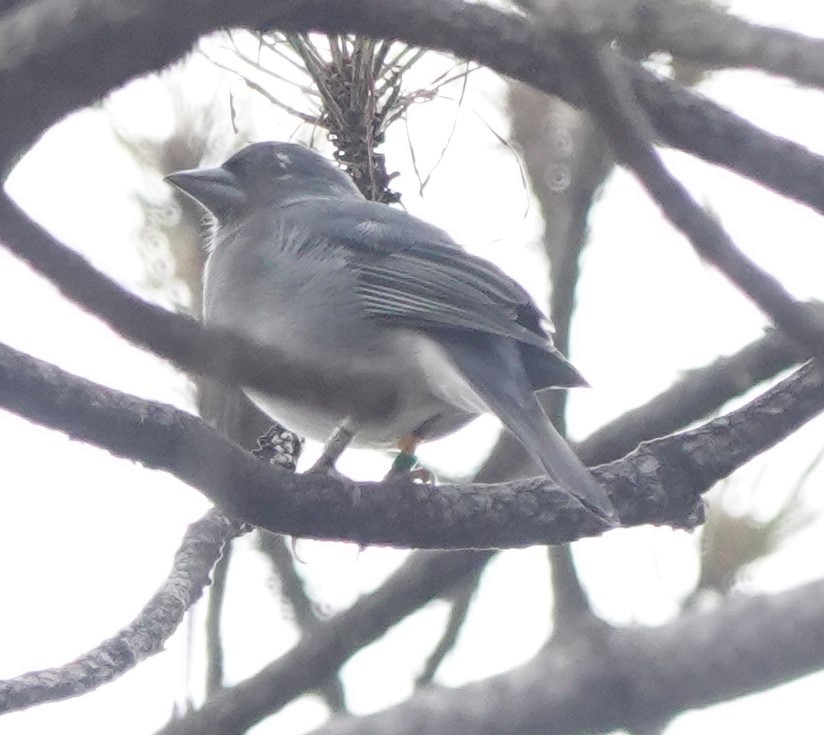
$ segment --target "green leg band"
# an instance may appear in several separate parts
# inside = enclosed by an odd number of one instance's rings
[[[417,462],[417,457],[413,454],[401,452],[396,457],[391,468],[390,473],[394,475],[403,475],[409,473],[413,468]]]

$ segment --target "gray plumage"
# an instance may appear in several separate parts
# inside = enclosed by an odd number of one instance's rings
[[[610,517],[614,510],[605,493],[547,420],[534,394],[537,390],[586,384],[553,345],[542,314],[525,291],[497,267],[462,250],[445,232],[401,211],[365,200],[347,175],[317,153],[292,143],[253,143],[218,168],[172,174],[167,179],[215,215],[204,285],[204,320],[209,324],[232,329],[262,344],[276,344],[290,370],[298,369],[312,388],[299,390],[286,379],[264,391],[246,391],[260,408],[287,427],[322,442],[343,426],[359,445],[392,447],[409,439],[428,440],[448,434],[483,412],[495,413],[548,475],[599,515]]]

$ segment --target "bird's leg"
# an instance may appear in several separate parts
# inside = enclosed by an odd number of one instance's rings
[[[323,450],[320,457],[310,469],[309,473],[328,474],[333,474],[336,472],[334,467],[337,460],[345,449],[351,442],[354,437],[354,431],[345,424],[341,424],[333,433],[324,446]]]
[[[400,453],[396,457],[388,474],[385,479],[391,479],[402,476],[408,475],[415,465],[417,461],[415,454],[416,448],[420,441],[415,434],[409,434],[401,439],[397,445]]]
[[[403,478],[417,479],[427,483],[432,483],[436,480],[434,474],[428,469],[421,467],[415,467],[418,461],[415,452],[417,447],[421,440],[416,434],[409,434],[401,439],[397,445],[400,452],[396,457],[389,471],[383,480],[385,481]]]

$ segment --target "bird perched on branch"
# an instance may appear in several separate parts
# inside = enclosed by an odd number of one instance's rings
[[[337,457],[350,442],[363,446],[396,447],[408,458],[419,442],[447,435],[485,411],[496,414],[543,470],[564,489],[604,519],[615,513],[606,493],[548,421],[534,393],[546,388],[585,385],[581,376],[553,345],[544,316],[524,290],[495,266],[462,250],[445,232],[402,211],[365,200],[348,176],[320,154],[298,145],[278,142],[251,144],[217,168],[177,172],[166,179],[209,211],[214,219],[204,285],[204,318],[207,324],[233,330],[277,351],[279,365],[273,365],[273,381],[266,391],[246,390],[257,407],[292,430],[327,444],[315,469],[332,470]]]

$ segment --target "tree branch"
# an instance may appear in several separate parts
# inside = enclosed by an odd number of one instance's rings
[[[49,364],[2,346],[0,350],[0,406],[120,456],[174,474],[235,516],[271,531],[299,537],[350,540],[362,545],[377,544],[431,548],[502,546],[565,542],[578,535],[595,535],[604,531],[604,524],[544,477],[501,486],[419,485],[407,480],[385,483],[356,483],[319,475],[296,476],[260,462],[207,425],[202,419],[164,404],[143,400],[71,375]],[[683,498],[662,496],[635,514],[639,523],[651,512],[655,521],[680,525],[694,523],[693,494],[685,507]],[[619,505],[632,503],[631,497],[623,497]]]
[[[574,735],[636,729],[644,724],[669,718],[687,709],[707,706],[764,689],[824,668],[824,580],[776,594],[730,599],[711,612],[685,614],[669,624],[656,628],[605,629],[595,644],[585,636],[575,637],[549,649],[518,670],[455,689],[431,688],[390,709],[362,718],[336,718],[312,735],[417,735],[422,732],[447,732],[451,735],[495,735],[502,732],[534,733],[551,731],[555,735]]]
[[[186,612],[201,595],[205,586],[209,584],[209,575],[225,544],[240,532],[241,526],[216,509],[212,509],[201,519],[190,525],[175,556],[171,574],[132,623],[94,649],[62,667],[31,672],[10,680],[0,682],[0,714],[44,703],[81,695],[115,679],[148,657],[162,650],[164,644],[177,628]]]
[[[207,698],[224,687],[224,666],[223,643],[221,633],[221,621],[224,604],[228,571],[232,553],[232,544],[227,542],[224,547],[222,555],[215,563],[212,574],[212,586],[209,597],[205,628],[206,632],[206,694]]]
[[[649,124],[644,114],[634,103],[631,91],[622,77],[615,54],[606,49],[593,49],[578,37],[570,36],[567,42],[568,53],[577,63],[586,92],[588,108],[596,118],[609,140],[615,154],[636,176],[658,205],[665,217],[688,238],[697,252],[716,266],[783,331],[820,357],[824,357],[824,318],[793,298],[774,277],[759,268],[742,253],[719,223],[697,204],[683,185],[669,173],[651,144]]]
[[[789,368],[807,356],[801,347],[776,330],[769,330],[765,335],[733,355],[720,358],[713,364],[687,372],[681,380],[645,404],[629,411],[592,434],[576,446],[577,453],[588,464],[610,462],[622,456],[650,437],[664,436],[717,411],[728,401]]]
[[[824,41],[785,29],[768,27],[749,22],[712,3],[696,2],[646,2],[638,0],[555,0],[545,22],[556,32],[573,31],[607,40],[615,38],[650,52],[661,51],[710,69],[748,68],[757,69],[811,86],[824,87]],[[541,9],[546,10],[546,3],[540,3]],[[528,5],[539,6],[534,0]]]
[[[318,625],[322,624],[322,620],[316,611],[314,605],[305,588],[303,580],[299,576],[295,568],[295,561],[284,536],[259,530],[257,541],[258,548],[268,558],[277,577],[283,602],[288,606],[294,620],[304,637],[310,637]],[[346,711],[345,689],[333,669],[329,675],[318,687],[318,693],[325,701],[331,712],[337,713]]]
[[[51,365],[5,347],[0,350],[0,405],[35,421],[152,468],[166,470],[205,494],[233,516],[275,532],[301,537],[348,540],[356,543],[426,548],[503,548],[562,543],[603,532],[603,523],[543,476],[500,485],[444,485],[436,487],[408,482],[356,483],[318,475],[295,476],[259,462],[198,418],[163,404],[139,399],[71,375]],[[743,408],[691,431],[650,442],[621,460],[593,470],[609,493],[624,526],[654,523],[690,528],[701,520],[700,493],[754,456],[790,434],[824,407],[824,393],[811,363]]]
[[[424,664],[424,669],[416,679],[415,683],[417,688],[428,686],[433,682],[438,670],[445,659],[455,646],[470,610],[471,604],[479,587],[484,567],[478,567],[473,573],[465,578],[452,593],[449,600],[451,607],[449,617],[440,638]]]
[[[164,727],[158,735],[222,735],[227,732],[242,732],[270,714],[277,711],[302,693],[317,688],[353,654],[381,636],[393,625],[482,568],[490,557],[490,552],[461,551],[457,552],[419,552],[375,592],[362,597],[348,609],[321,623],[289,652],[248,679],[217,694],[200,709]]]
[[[0,170],[6,171],[44,130],[72,110],[87,105],[136,76],[160,69],[181,57],[200,36],[226,26],[264,27],[288,31],[355,32],[374,37],[393,38],[415,45],[455,53],[579,106],[583,97],[574,66],[560,51],[558,34],[544,33],[528,19],[481,4],[444,0],[314,0],[284,0],[274,5],[263,0],[244,0],[229,4],[214,0],[189,0],[171,5],[161,0],[98,3],[94,0],[34,0],[0,17],[0,95],[5,100],[0,112]],[[770,135],[703,97],[667,80],[659,79],[633,62],[624,63],[635,93],[661,138],[669,144],[749,177],[824,213],[824,160],[798,144]]]

